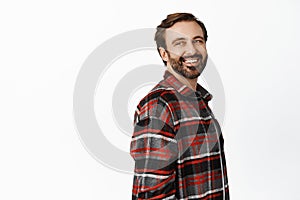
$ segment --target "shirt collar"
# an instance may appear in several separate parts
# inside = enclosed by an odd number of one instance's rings
[[[213,96],[204,88],[199,84],[197,82],[196,91],[194,91],[190,88],[178,80],[172,73],[167,70],[165,70],[164,79],[167,83],[182,95],[185,96],[193,98],[198,98],[196,99],[202,98],[207,101],[209,101],[211,100]]]

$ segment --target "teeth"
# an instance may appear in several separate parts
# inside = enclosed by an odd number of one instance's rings
[[[192,63],[197,62],[197,59],[193,59],[195,60],[187,60],[184,62],[188,63]]]

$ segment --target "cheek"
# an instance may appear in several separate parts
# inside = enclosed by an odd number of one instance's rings
[[[171,58],[174,59],[180,59],[178,58],[182,56],[182,52],[172,52],[170,55]]]
[[[168,50],[170,54],[171,58],[172,56],[173,58],[182,56],[184,52],[182,48],[169,48]]]
[[[204,55],[208,54],[207,53],[206,46],[200,46],[197,48],[200,53]]]

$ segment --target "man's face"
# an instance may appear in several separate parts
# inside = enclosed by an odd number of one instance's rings
[[[167,48],[165,57],[168,65],[172,67],[176,72],[180,74],[186,78],[193,79],[198,77],[206,66],[207,58],[206,41],[205,43],[203,31],[200,26],[196,22],[192,21],[181,21],[183,22],[178,22],[171,27],[166,29],[165,36],[166,46]]]

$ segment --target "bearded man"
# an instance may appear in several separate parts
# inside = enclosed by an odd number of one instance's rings
[[[131,142],[130,152],[135,161],[135,165],[132,195],[132,199],[184,199],[229,200],[229,191],[224,150],[224,141],[220,126],[209,107],[208,102],[212,99],[212,95],[196,81],[206,66],[208,56],[206,47],[207,37],[207,31],[203,23],[190,13],[175,13],[167,16],[156,29],[155,38],[158,52],[166,67],[164,77],[138,104],[134,117],[134,131]]]

